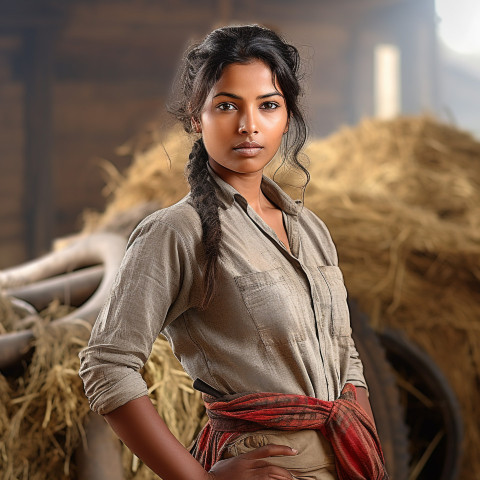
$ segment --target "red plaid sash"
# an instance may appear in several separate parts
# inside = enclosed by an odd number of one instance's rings
[[[216,400],[208,396],[204,396],[209,420],[198,436],[191,450],[192,455],[202,464],[207,471],[221,458],[228,444],[244,432],[252,432],[262,429],[274,429],[291,431],[309,429],[319,430],[330,442],[334,451],[337,473],[339,480],[386,480],[388,476],[385,468],[383,454],[377,433],[373,422],[356,400],[356,389],[352,384],[346,384],[342,391],[340,398],[334,401],[324,401],[311,397],[299,395],[274,393],[255,393],[222,397],[226,400]]]

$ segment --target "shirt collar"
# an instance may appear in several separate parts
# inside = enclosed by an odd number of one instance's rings
[[[277,183],[264,175],[263,174],[261,185],[262,190],[266,197],[287,214],[294,215],[298,215],[302,202],[296,202],[279,187]],[[217,195],[219,199],[224,205],[226,209],[230,208],[237,199],[242,201],[246,206],[247,203],[245,198],[233,187],[218,176],[207,162],[207,168],[210,175],[216,185]]]

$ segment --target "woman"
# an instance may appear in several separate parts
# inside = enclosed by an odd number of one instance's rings
[[[187,53],[180,79],[180,96],[171,109],[187,130],[201,136],[194,144],[187,167],[191,193],[176,205],[156,212],[143,221],[132,235],[112,293],[95,324],[89,345],[81,354],[81,374],[92,409],[103,415],[118,435],[162,480],[336,478],[334,453],[325,424],[348,381],[352,392],[344,392],[348,411],[358,412],[374,439],[359,456],[362,466],[371,449],[379,450],[361,364],[352,341],[344,286],[334,246],[325,225],[299,202],[294,202],[262,173],[281,145],[284,160],[309,176],[297,158],[306,138],[306,127],[298,103],[298,51],[270,30],[255,25],[217,29]],[[146,386],[138,371],[146,361],[158,333],[164,333],[187,373],[194,379],[201,379],[212,396],[204,396],[212,420],[198,439],[191,455],[171,434],[148,398]],[[274,402],[280,409],[272,424],[250,416],[270,409]],[[342,460],[344,444],[334,441],[337,469]],[[306,401],[316,411],[308,416],[314,423],[305,422]],[[381,464],[376,475],[356,478],[386,478]],[[364,441],[348,434],[354,440],[346,455]],[[353,401],[353,384],[357,387],[358,403]],[[225,425],[226,416],[242,416]],[[240,406],[256,405],[248,414]],[[291,416],[293,407],[301,414]],[[295,422],[285,424],[287,416]]]

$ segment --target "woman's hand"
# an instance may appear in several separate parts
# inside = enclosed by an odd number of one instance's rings
[[[291,480],[294,478],[286,469],[270,464],[265,459],[272,456],[277,456],[296,455],[298,452],[287,446],[270,444],[255,449],[250,452],[217,462],[211,469],[208,474],[210,480],[265,480],[269,479],[282,480]]]

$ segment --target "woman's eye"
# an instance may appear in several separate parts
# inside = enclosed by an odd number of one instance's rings
[[[265,102],[261,105],[260,109],[261,108],[268,110],[273,110],[279,108],[280,105],[278,103],[274,102]]]
[[[218,105],[217,108],[223,111],[232,110],[236,109],[235,108],[235,106],[233,104],[229,103],[222,103]]]

